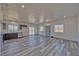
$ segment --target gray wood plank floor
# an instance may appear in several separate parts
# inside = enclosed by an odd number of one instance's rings
[[[2,54],[1,52],[2,56],[79,56],[79,44],[77,42],[66,40],[55,38],[46,37],[42,36],[28,36],[30,37],[18,38],[19,39],[6,40],[4,43],[4,47],[2,49]]]

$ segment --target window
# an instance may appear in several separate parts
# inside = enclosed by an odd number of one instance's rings
[[[35,34],[35,28],[33,27],[29,27],[29,35]]]
[[[44,27],[41,26],[40,29],[40,31],[44,31]]]
[[[45,27],[43,26],[42,25],[39,29],[39,34],[41,35],[45,35]]]
[[[8,26],[8,32],[18,32],[18,25],[10,24]]]
[[[64,32],[64,27],[63,29],[64,25],[62,24],[60,25],[59,26],[59,32]]]
[[[13,25],[8,25],[8,32],[13,32]]]
[[[13,28],[15,33],[16,32],[17,32],[19,27],[16,25],[15,24]]]
[[[62,24],[60,25],[55,25],[54,28],[54,32],[64,32],[64,25]]]
[[[58,25],[55,25],[54,30],[54,32],[59,32],[58,29]]]

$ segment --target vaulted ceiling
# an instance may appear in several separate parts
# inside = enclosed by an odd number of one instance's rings
[[[64,17],[68,17],[76,15],[79,11],[79,4],[75,3],[74,4],[68,3],[70,4],[66,3],[59,3],[61,4],[53,3],[50,4],[46,3],[42,3],[44,4],[39,3],[35,4],[37,3],[33,4],[35,3],[29,4],[30,3],[20,4],[22,3],[17,4],[19,3],[15,4],[10,3],[9,5],[8,3],[7,9],[7,13],[9,17],[9,19],[13,20],[22,21],[30,23],[37,23],[49,21],[53,20],[51,21],[58,19],[63,19]],[[25,8],[22,8],[22,4],[24,7]]]

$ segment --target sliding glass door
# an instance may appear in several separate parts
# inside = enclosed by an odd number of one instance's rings
[[[37,27],[33,26],[35,27],[31,26],[33,27],[29,27],[29,35],[37,35],[46,36],[50,36],[50,26],[35,26]]]
[[[29,27],[29,35],[34,35],[35,33],[35,28],[33,27]]]
[[[48,36],[50,36],[50,26],[40,26],[39,33],[39,35]]]
[[[39,29],[39,35],[41,35],[45,36],[45,27],[44,26],[40,26]]]

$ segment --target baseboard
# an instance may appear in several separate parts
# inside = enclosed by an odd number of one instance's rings
[[[78,43],[77,41],[66,39],[58,37],[54,37],[54,38],[59,39],[70,41],[72,41]]]

